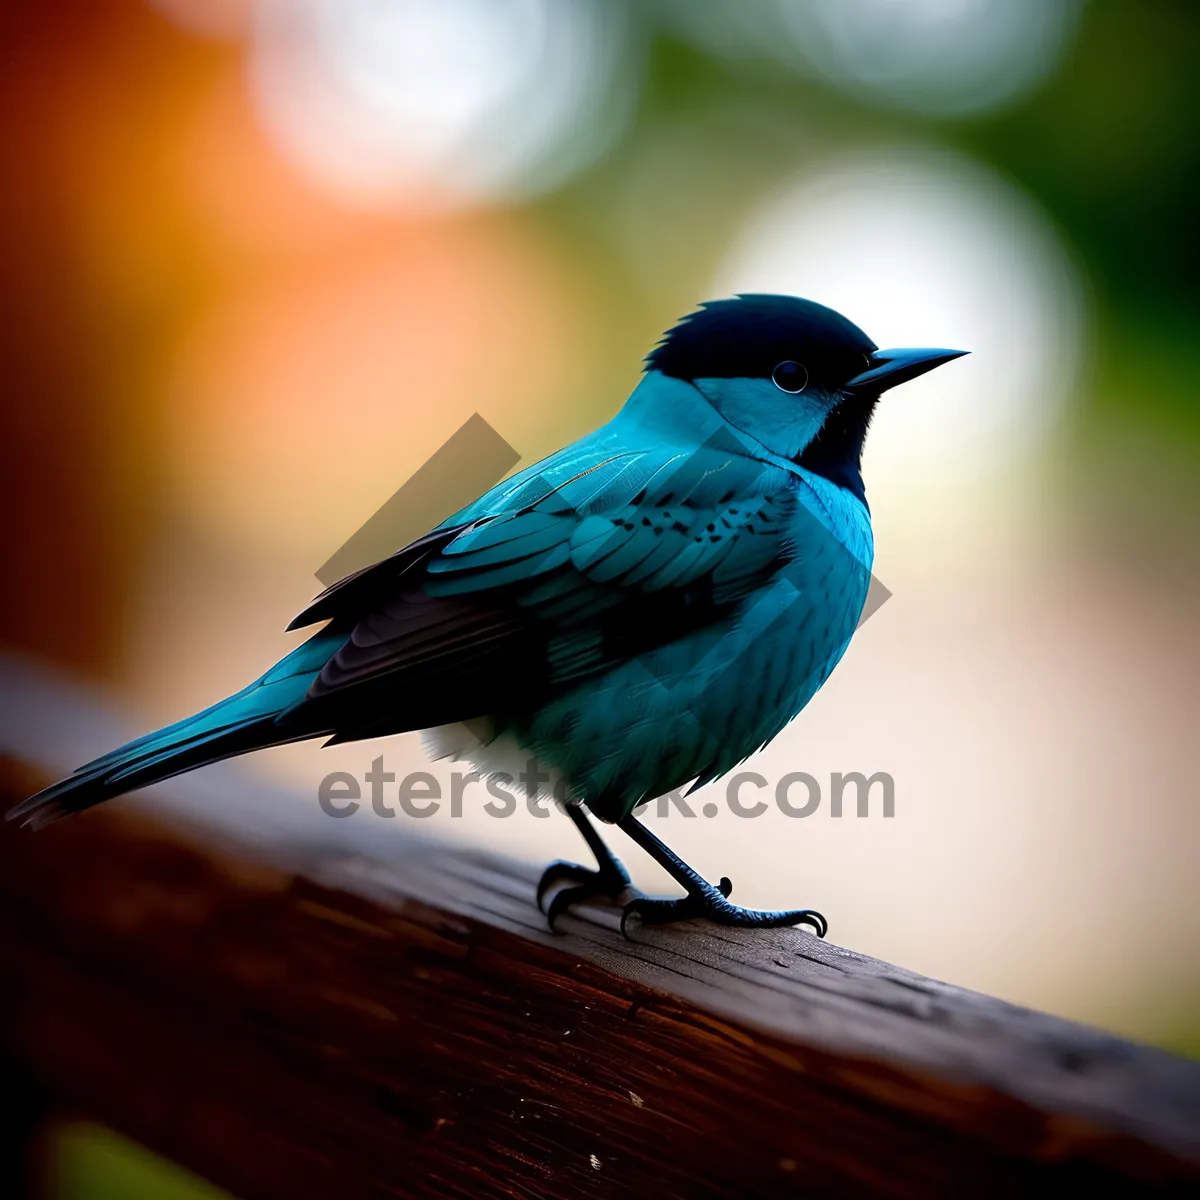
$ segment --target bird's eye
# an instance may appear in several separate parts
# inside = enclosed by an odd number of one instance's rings
[[[786,360],[776,365],[771,376],[773,381],[781,390],[790,394],[796,394],[804,390],[808,382],[808,373],[805,367],[801,364],[792,360]]]

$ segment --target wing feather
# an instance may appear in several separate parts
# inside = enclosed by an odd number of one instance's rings
[[[508,482],[437,531],[326,590],[294,623],[326,619],[350,631],[346,642],[326,663],[304,700],[280,720],[320,706],[336,706],[338,740],[484,716],[561,687],[722,618],[763,581],[785,553],[783,515],[797,500],[785,474],[724,447],[682,451],[668,447],[657,452],[572,460]]]

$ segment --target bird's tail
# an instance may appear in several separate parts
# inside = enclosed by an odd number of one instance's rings
[[[278,716],[301,700],[327,660],[346,639],[324,629],[243,690],[193,716],[135,740],[80,767],[75,773],[21,802],[5,815],[36,829],[127,792],[132,791],[210,763],[266,747],[315,737],[328,731],[297,723],[279,723]]]

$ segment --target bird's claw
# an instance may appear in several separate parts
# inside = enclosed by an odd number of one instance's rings
[[[632,887],[629,875],[615,858],[611,864],[597,870],[567,861],[558,861],[547,867],[538,883],[536,895],[538,907],[546,913],[549,926],[553,932],[555,921],[572,905],[603,896],[615,902]],[[561,888],[554,896],[547,910],[543,903],[547,892],[559,883],[571,883],[575,886]]]
[[[727,878],[722,878],[718,886],[709,885],[678,899],[638,897],[623,907],[620,930],[628,939],[627,922],[631,916],[637,916],[645,925],[661,925],[689,919],[702,918],[722,926],[760,928],[773,928],[809,924],[820,939],[826,936],[829,926],[822,914],[813,910],[754,910],[730,903],[728,898],[733,886]]]
[[[566,860],[558,860],[547,866],[539,880],[536,891],[536,902],[539,909],[544,912],[544,900],[546,892],[559,883],[570,882],[582,885],[598,874],[595,870]]]

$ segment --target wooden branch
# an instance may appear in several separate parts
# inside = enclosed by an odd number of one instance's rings
[[[632,943],[619,937],[616,910],[597,904],[550,935],[532,901],[536,868],[412,843],[384,859],[328,841],[343,821],[275,837],[249,786],[222,809],[229,819],[202,829],[163,800],[164,821],[125,800],[34,835],[7,825],[0,834],[0,1041],[47,1090],[244,1197],[547,1196],[1013,1195],[1074,1185],[1118,1184],[1130,1191],[1178,1190],[1200,1182],[1200,1065],[910,973],[792,930],[636,929]],[[5,809],[39,781],[29,768],[5,761],[0,776]]]

